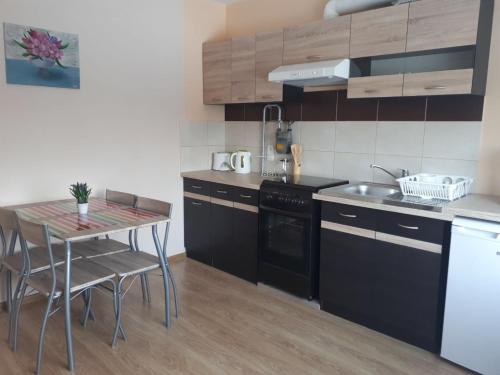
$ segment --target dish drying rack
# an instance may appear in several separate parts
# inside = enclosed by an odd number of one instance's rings
[[[452,201],[463,197],[470,193],[474,181],[472,178],[464,176],[452,176],[433,174],[427,174],[423,173],[398,179],[403,195],[408,196],[414,196],[426,199],[437,199],[449,201]]]

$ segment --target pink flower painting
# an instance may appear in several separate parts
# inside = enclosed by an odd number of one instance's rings
[[[24,36],[21,41],[15,41],[21,48],[25,49],[23,56],[27,57],[30,61],[35,60],[46,60],[50,64],[57,64],[60,68],[65,68],[61,61],[64,55],[63,50],[67,48],[69,44],[65,44],[58,38],[49,34],[49,32],[41,31],[30,29]]]

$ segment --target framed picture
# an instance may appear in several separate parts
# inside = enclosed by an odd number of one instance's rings
[[[76,89],[80,89],[79,46],[79,40],[78,35],[7,23],[4,23],[4,37],[6,65],[6,79],[8,84],[30,85]]]

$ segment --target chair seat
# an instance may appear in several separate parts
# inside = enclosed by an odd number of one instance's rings
[[[31,273],[37,273],[49,269],[50,265],[48,250],[42,247],[29,248],[31,268]],[[21,252],[19,252],[13,255],[5,257],[2,261],[6,268],[15,273],[20,273],[23,266],[23,256]],[[54,265],[57,266],[63,264],[65,261],[65,248],[64,244],[53,244],[52,249]],[[83,257],[76,252],[72,252],[72,260],[80,259]],[[81,246],[76,244],[75,250],[79,249]]]
[[[90,259],[107,255],[123,252],[130,250],[129,245],[115,240],[109,239],[100,239],[96,240],[92,240],[81,242],[77,242],[73,244],[77,246],[75,249],[75,253],[85,258]]]
[[[130,251],[94,258],[92,261],[112,270],[117,276],[121,278],[149,271],[160,268],[159,259],[158,257],[142,252],[135,252]]]
[[[74,293],[113,279],[115,278],[115,273],[109,269],[87,259],[80,259],[72,262],[71,273],[71,287],[70,292]],[[52,283],[52,278],[50,270],[46,270],[30,276],[27,281],[27,284],[41,293],[48,295],[50,294]],[[65,266],[56,267],[56,296],[60,296],[63,292],[64,288]]]

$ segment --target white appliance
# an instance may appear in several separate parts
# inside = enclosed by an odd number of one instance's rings
[[[458,218],[453,221],[446,299],[441,356],[460,365],[485,375],[500,375],[500,224],[491,222]]]
[[[214,152],[213,155],[212,165],[212,169],[216,171],[227,171],[231,170],[230,162],[230,158],[231,154],[226,152]]]
[[[249,174],[251,171],[251,153],[247,151],[238,151],[234,153],[233,153],[230,158],[231,167],[235,170],[236,173],[241,174]]]
[[[346,84],[350,73],[350,60],[345,59],[334,60],[282,66],[269,73],[268,78],[270,82],[285,84],[298,87],[306,87]]]

